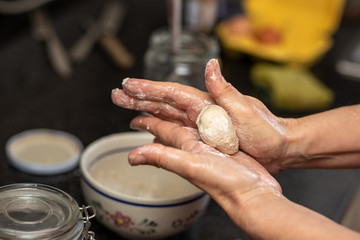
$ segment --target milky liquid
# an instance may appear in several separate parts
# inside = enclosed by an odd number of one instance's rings
[[[13,147],[12,151],[15,156],[23,162],[41,164],[45,164],[49,165],[54,164],[58,164],[68,160],[73,156],[76,156],[77,152],[79,151],[76,144],[74,144],[65,137],[48,134],[44,133],[45,134],[35,134],[31,136],[20,139],[18,141]]]
[[[175,174],[162,169],[151,166],[132,166],[129,164],[127,159],[129,152],[122,152],[109,155],[94,163],[90,170],[90,174],[92,177],[106,188],[130,196],[148,199],[160,199],[173,198],[182,196],[197,192],[200,190],[184,179]]]

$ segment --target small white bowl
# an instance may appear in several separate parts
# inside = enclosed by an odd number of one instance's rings
[[[95,141],[86,148],[81,157],[80,166],[83,176],[81,185],[86,202],[96,208],[98,221],[111,230],[126,238],[135,239],[158,239],[165,238],[185,230],[202,215],[206,208],[210,199],[208,195],[184,179],[173,173],[151,166],[138,166],[134,167],[129,164],[127,157],[129,152],[136,147],[152,142],[153,136],[146,132],[126,132],[106,136]]]
[[[44,175],[60,174],[69,171],[77,166],[78,166],[80,155],[83,149],[83,145],[78,138],[71,134],[66,132],[52,129],[30,129],[17,134],[11,137],[6,144],[5,149],[9,162],[15,167],[25,172],[33,174]]]

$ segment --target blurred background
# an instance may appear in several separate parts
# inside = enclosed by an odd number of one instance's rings
[[[157,29],[174,27],[169,1],[163,0],[118,0],[124,6],[109,20],[109,15],[115,8],[108,5],[109,1],[99,0],[0,0],[0,185],[21,182],[38,182],[58,187],[73,196],[80,204],[83,200],[80,191],[79,179],[81,174],[77,168],[67,173],[53,176],[39,176],[21,172],[10,165],[5,153],[5,143],[11,136],[25,130],[37,128],[47,128],[67,131],[78,137],[85,146],[103,136],[118,132],[130,131],[129,121],[139,113],[117,107],[111,102],[110,95],[113,88],[121,87],[122,80],[127,77],[144,78],[147,65],[145,59],[152,33]],[[288,1],[282,0],[183,0],[181,10],[181,26],[191,31],[215,38],[219,46],[218,56],[221,61],[223,74],[240,92],[259,98],[276,114],[283,117],[298,117],[337,107],[360,103],[360,0]],[[282,186],[285,196],[340,223],[347,210],[358,184],[359,170],[311,170],[289,170],[275,176]],[[211,202],[207,212],[193,227],[170,239],[247,239],[246,235],[235,226],[215,202]],[[93,227],[98,239],[116,239],[115,235],[94,221]]]

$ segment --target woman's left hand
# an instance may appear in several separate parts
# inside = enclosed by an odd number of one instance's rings
[[[197,130],[189,127],[186,127],[150,116],[137,116],[131,123],[131,127],[135,129],[146,130],[152,133],[156,138],[156,143],[150,144],[136,148],[129,155],[129,162],[133,165],[145,164],[163,168],[173,172],[188,180],[205,191],[227,211],[230,216],[235,218],[233,209],[238,206],[239,201],[245,203],[258,198],[263,198],[270,195],[277,197],[281,195],[281,187],[273,177],[255,160],[246,154],[240,151],[233,155],[222,154],[215,149],[203,143],[200,139]]]

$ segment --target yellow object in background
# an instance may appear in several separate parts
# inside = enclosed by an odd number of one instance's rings
[[[268,95],[271,106],[280,110],[293,111],[316,111],[323,110],[330,107],[334,98],[334,92],[326,86],[310,72],[308,70],[296,67],[282,66],[265,63],[258,63],[253,66],[250,75],[252,83],[259,89],[266,91],[266,95]]]
[[[243,5],[245,13],[245,17],[248,19],[251,30],[244,34],[234,34],[232,23],[228,20],[221,22],[216,28],[216,32],[225,49],[242,52],[265,59],[285,63],[293,63],[305,65],[311,65],[328,50],[332,45],[331,35],[335,32],[338,27],[342,14],[345,0],[243,0]],[[277,41],[268,43],[257,37],[269,31],[277,35]]]

